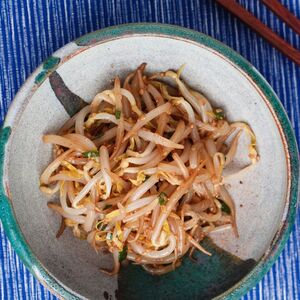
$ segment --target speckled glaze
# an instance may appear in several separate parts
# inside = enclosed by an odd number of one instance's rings
[[[259,281],[276,259],[286,242],[294,221],[296,207],[299,169],[298,152],[292,129],[283,108],[271,88],[257,71],[246,61],[231,49],[209,37],[194,31],[169,25],[151,24],[132,24],[109,28],[89,34],[64,47],[55,53],[28,79],[16,97],[8,113],[1,135],[0,151],[1,155],[0,167],[2,179],[0,194],[0,209],[2,224],[13,246],[31,272],[54,293],[64,299],[100,299],[105,298],[132,299],[149,298],[168,299],[183,299],[238,298]],[[236,202],[240,238],[236,240],[230,230],[212,235],[205,245],[215,254],[210,259],[198,253],[196,265],[185,260],[180,270],[162,277],[152,277],[136,266],[124,267],[120,275],[112,278],[98,272],[98,267],[110,267],[111,257],[105,254],[97,255],[85,242],[76,240],[69,231],[59,239],[54,239],[60,218],[47,208],[47,198],[38,191],[40,173],[51,159],[51,147],[42,144],[41,138],[42,134],[55,131],[72,115],[92,99],[98,91],[110,86],[110,79],[117,75],[123,75],[145,61],[149,63],[149,72],[171,68],[176,69],[183,63],[187,64],[182,77],[194,88],[200,90],[217,106],[224,108],[230,121],[244,120],[250,124],[257,136],[257,143],[261,159],[255,167],[237,177],[229,175],[246,163],[245,157],[235,161],[232,168],[227,171],[229,190]],[[248,141],[244,135],[239,151],[244,152]]]

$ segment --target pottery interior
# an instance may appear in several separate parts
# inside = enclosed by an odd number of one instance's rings
[[[48,198],[39,191],[39,176],[52,158],[52,147],[42,143],[42,135],[46,133],[55,133],[69,117],[68,113],[56,96],[48,79],[37,77],[35,86],[33,77],[19,94],[14,103],[5,124],[13,128],[7,147],[4,178],[17,220],[28,244],[38,259],[50,274],[65,287],[79,297],[93,299],[113,297],[131,299],[156,297],[160,299],[181,299],[188,296],[201,298],[217,296],[238,282],[244,274],[233,261],[252,262],[249,268],[266,253],[283,217],[287,196],[288,174],[286,155],[279,126],[270,107],[263,95],[247,75],[218,53],[206,47],[183,39],[143,34],[145,35],[130,35],[87,46],[79,46],[73,43],[53,55],[62,59],[56,71],[69,90],[89,103],[99,91],[111,86],[111,79],[118,75],[124,78],[124,74],[135,69],[142,62],[148,62],[147,70],[151,72],[169,69],[178,69],[183,63],[187,64],[181,77],[193,88],[202,92],[214,106],[223,108],[229,121],[245,121],[251,126],[256,135],[260,159],[256,166],[237,176],[230,176],[227,182],[231,194],[235,201],[237,210],[237,221],[240,237],[235,239],[231,229],[211,235],[211,239],[215,244],[215,257],[209,259],[199,254],[199,262],[193,266],[188,262],[173,274],[167,275],[160,278],[151,278],[138,267],[124,267],[119,277],[110,277],[99,272],[100,267],[110,268],[111,259],[109,254],[96,254],[85,241],[78,240],[72,236],[72,232],[68,230],[58,239],[54,238],[61,219],[47,207],[47,202],[58,197]],[[231,174],[249,162],[245,154],[249,140],[244,133],[238,150],[240,154],[227,174]],[[227,267],[230,281],[214,277],[224,273],[225,278]],[[223,264],[215,262],[225,256],[229,259]],[[65,57],[71,52],[76,53],[71,57]],[[29,94],[28,86],[34,88]],[[190,279],[193,283],[184,283]]]

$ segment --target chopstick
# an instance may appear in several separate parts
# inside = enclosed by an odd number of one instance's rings
[[[215,0],[233,14],[240,19],[260,35],[285,55],[297,64],[300,65],[300,51],[299,51],[284,40],[280,36],[275,33],[258,19],[253,15],[233,0]],[[268,1],[271,2],[273,1]]]
[[[284,6],[278,1],[276,0],[262,0],[263,3],[280,18],[293,29],[296,33],[300,35],[300,20],[295,16]]]

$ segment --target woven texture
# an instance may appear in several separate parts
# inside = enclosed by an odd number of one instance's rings
[[[281,100],[290,118],[299,144],[300,140],[300,112],[300,69],[242,23],[213,1],[209,0],[69,0],[20,0],[16,1],[6,0],[0,0],[0,121],[2,121],[13,98],[24,81],[39,64],[54,51],[76,38],[86,33],[108,26],[134,22],[157,22],[175,24],[194,29],[207,34],[223,42],[234,49],[251,62],[264,76],[271,85]],[[298,207],[297,219],[294,229],[286,246],[276,263],[259,284],[245,295],[242,299],[263,299],[267,300],[280,299],[296,300],[300,299],[300,216]],[[58,299],[45,288],[35,280],[16,255],[6,237],[0,223],[0,293],[1,299]],[[240,3],[266,24],[296,47],[300,49],[300,38],[275,16],[258,0],[239,0]],[[288,9],[300,18],[300,0],[280,0]]]

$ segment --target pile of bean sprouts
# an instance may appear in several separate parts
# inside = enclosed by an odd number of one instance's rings
[[[236,154],[240,137],[243,132],[249,136],[249,166],[255,164],[259,157],[256,150],[255,136],[247,124],[240,122],[230,124],[225,118],[224,113],[221,109],[214,109],[203,95],[187,86],[180,78],[183,67],[176,72],[170,70],[150,75],[144,73],[146,64],[144,63],[126,77],[122,85],[119,78],[115,78],[113,88],[97,94],[91,103],[66,122],[57,135],[43,135],[43,142],[54,145],[54,160],[40,176],[40,189],[50,195],[59,192],[59,203],[48,203],[49,207],[62,216],[62,222],[58,237],[66,227],[70,227],[76,237],[87,240],[96,251],[107,249],[113,254],[114,266],[111,270],[102,270],[111,275],[118,273],[121,261],[126,259],[140,265],[151,274],[163,274],[173,270],[180,265],[181,259],[188,251],[191,257],[194,250],[199,250],[207,255],[212,255],[200,245],[200,241],[211,232],[230,227],[238,237],[235,205],[224,183],[223,171],[232,161]]]

